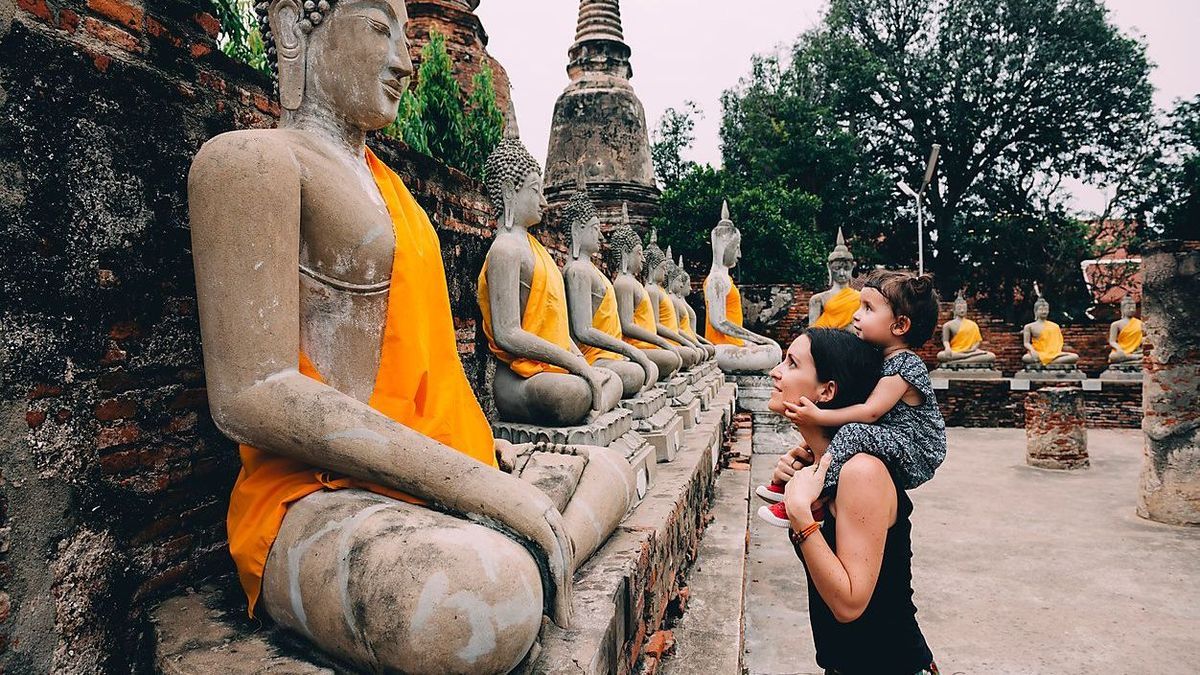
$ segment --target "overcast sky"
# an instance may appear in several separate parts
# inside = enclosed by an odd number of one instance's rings
[[[739,3],[713,0],[626,0],[620,4],[626,41],[632,48],[633,85],[645,107],[649,126],[652,130],[665,109],[693,99],[701,108],[705,117],[697,122],[695,146],[690,159],[719,165],[720,94],[748,72],[751,56],[788,45],[819,20],[825,0],[743,0]],[[578,4],[575,0],[482,0],[477,12],[490,36],[489,52],[503,64],[512,81],[512,91],[523,138],[533,154],[544,162],[554,102],[567,84],[566,52],[573,41]],[[1175,99],[1200,94],[1197,42],[1200,25],[1200,0],[1106,0],[1115,21],[1125,32],[1145,37],[1150,60],[1157,65],[1152,74],[1156,104],[1166,107]],[[1104,200],[1100,191],[1079,186],[1075,205],[1081,210],[1100,211]],[[744,6],[751,14],[735,15],[729,9]]]

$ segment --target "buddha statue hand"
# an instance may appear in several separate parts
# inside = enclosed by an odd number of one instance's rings
[[[587,367],[580,372],[590,388],[592,398],[590,418],[594,419],[603,413],[603,385],[602,374],[597,368]]]
[[[506,473],[514,473],[517,459],[520,454],[516,446],[506,440],[495,438],[494,443],[495,453],[500,470]]]

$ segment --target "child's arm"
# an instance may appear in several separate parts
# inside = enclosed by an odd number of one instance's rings
[[[801,397],[799,404],[785,403],[785,416],[797,425],[815,425],[823,427],[840,426],[851,422],[874,423],[900,401],[910,387],[908,383],[901,375],[890,375],[880,379],[865,403],[850,406],[838,409],[822,409],[805,397]]]

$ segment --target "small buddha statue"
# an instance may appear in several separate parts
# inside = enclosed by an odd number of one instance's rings
[[[680,332],[678,318],[675,307],[665,287],[667,274],[670,263],[670,256],[659,247],[656,240],[656,232],[652,228],[649,242],[645,248],[644,283],[652,307],[658,335],[668,340],[672,345],[677,347],[682,358],[684,368],[691,368],[705,359],[706,355],[699,345]]]
[[[860,292],[849,286],[855,266],[855,260],[845,243],[841,228],[839,227],[835,247],[828,257],[827,262],[831,287],[823,292],[815,294],[810,298],[808,319],[810,327],[829,327],[847,330],[852,330],[853,316],[860,304]]]
[[[696,332],[697,318],[695,310],[687,303],[686,298],[691,292],[691,279],[684,266],[684,258],[680,256],[678,264],[671,265],[668,272],[668,291],[676,309],[681,332],[700,345],[705,351],[709,358],[715,357],[717,347]]]
[[[612,271],[622,335],[626,342],[639,349],[658,367],[661,381],[670,378],[683,366],[683,358],[678,348],[659,335],[654,311],[647,291],[637,277],[644,267],[645,257],[641,240],[629,225],[627,205],[623,205],[622,221],[610,233],[609,263]]]
[[[542,193],[542,169],[516,135],[512,116],[503,138],[485,162],[485,186],[501,221],[478,278],[478,298],[483,328],[493,355],[507,367],[498,367],[494,383],[496,407],[502,420],[550,426],[573,426],[616,407],[623,393],[623,383],[614,371],[592,367],[571,338],[564,279],[554,259],[528,229],[540,223],[547,204]]]
[[[780,363],[783,351],[774,340],[744,328],[740,293],[728,272],[740,259],[741,233],[730,219],[727,203],[723,202],[721,218],[710,234],[713,257],[709,274],[704,283],[706,314],[705,337],[715,345],[717,365],[726,373],[764,373]]]
[[[995,363],[997,357],[994,353],[980,349],[982,338],[978,324],[967,317],[968,303],[960,290],[953,305],[953,319],[943,324],[942,335],[943,350],[936,355],[939,363],[949,366],[966,365],[971,364],[990,365]]]
[[[658,381],[659,369],[643,351],[624,341],[613,283],[593,264],[593,257],[600,251],[602,240],[600,221],[585,187],[581,185],[572,195],[563,211],[565,221],[569,229],[570,259],[563,271],[566,288],[571,337],[580,347],[584,357],[592,366],[609,370],[617,374],[623,383],[623,398],[635,396]]]
[[[278,83],[282,114],[278,129],[226,132],[206,142],[193,161],[188,180],[190,222],[208,401],[218,429],[240,444],[241,469],[229,499],[228,544],[252,615],[263,612],[306,641],[366,672],[447,673],[508,673],[526,657],[540,632],[544,612],[561,625],[570,624],[572,575],[626,514],[634,487],[632,470],[600,448],[544,448],[497,443],[460,362],[437,231],[400,178],[366,147],[367,134],[391,124],[412,69],[405,32],[407,13],[403,0],[324,0],[309,7],[297,0],[263,0],[256,5]],[[563,490],[546,491],[531,483],[530,465],[558,456],[575,474]]]
[[[1021,358],[1027,367],[1048,366],[1069,366],[1077,363],[1080,355],[1064,350],[1064,341],[1062,331],[1057,323],[1047,320],[1051,309],[1048,302],[1037,290],[1037,299],[1034,305],[1034,321],[1024,325],[1022,332],[1023,345],[1026,351]]]
[[[1143,325],[1141,320],[1133,315],[1137,312],[1136,302],[1132,295],[1126,294],[1120,304],[1121,318],[1111,324],[1109,334],[1108,342],[1112,350],[1108,356],[1108,362],[1114,365],[1127,364],[1141,364],[1143,357],[1142,343],[1143,337]]]

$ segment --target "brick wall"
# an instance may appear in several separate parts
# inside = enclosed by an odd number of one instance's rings
[[[1024,424],[1024,405],[1025,391],[1011,391],[1007,380],[978,381],[949,380],[949,389],[936,391],[939,406],[948,426],[1022,428]],[[1137,429],[1142,427],[1142,386],[1140,382],[1103,382],[1101,391],[1083,391],[1086,414],[1086,423],[1089,428],[1114,428]],[[1033,390],[1053,384],[1032,383]]]
[[[130,672],[147,667],[148,626],[144,609],[153,600],[207,575],[231,570],[223,527],[228,493],[238,470],[236,450],[217,430],[207,413],[187,221],[185,181],[191,159],[203,141],[229,129],[272,126],[276,112],[265,77],[224,57],[214,45],[218,27],[202,0],[0,0],[0,294],[0,440],[0,672]],[[478,184],[432,160],[374,141],[378,153],[401,174],[440,230],[464,365],[488,409],[488,370],[476,329],[475,278],[491,236],[487,203]]]

